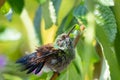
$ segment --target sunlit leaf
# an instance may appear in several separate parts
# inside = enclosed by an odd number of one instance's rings
[[[5,15],[9,22],[10,20],[11,22],[12,17],[12,13],[13,13],[11,8],[9,4],[7,3],[9,2],[5,2],[4,4],[0,9],[0,14]]]
[[[75,26],[75,30],[80,30],[80,27],[77,23]]]
[[[120,72],[118,65],[118,60],[117,62],[116,56],[112,49],[110,43],[111,45],[111,43],[106,36],[107,36],[105,31],[103,27],[99,26],[97,26],[96,30],[96,34],[97,38],[101,44],[102,45],[104,54],[110,68],[110,72],[111,80],[117,80],[115,79],[119,80],[120,78],[119,76]]]
[[[10,5],[6,2],[4,4],[0,9],[0,14],[2,14],[3,15],[8,13],[10,9]]]
[[[117,27],[115,17],[113,13],[109,7],[100,5],[97,5],[97,9],[95,10],[96,20],[97,24],[103,27],[106,33],[108,40],[111,40],[109,41],[113,43],[114,40],[117,32],[117,28],[116,30]]]

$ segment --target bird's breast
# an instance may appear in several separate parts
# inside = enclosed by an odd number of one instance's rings
[[[71,57],[71,53],[70,55],[65,53],[59,53],[57,54],[56,54],[48,58],[46,62],[46,66],[52,70],[57,72],[61,72],[64,68],[66,68],[69,63],[70,63],[73,58]]]

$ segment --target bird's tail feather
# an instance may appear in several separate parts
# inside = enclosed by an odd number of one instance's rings
[[[17,63],[21,64],[22,68],[21,71],[23,71],[27,70],[27,74],[31,73],[31,72],[35,71],[35,74],[38,74],[41,70],[43,67],[45,62],[44,61],[37,63],[33,61],[32,63],[32,60],[36,59],[37,55],[36,57],[36,53],[37,52],[33,53],[29,55],[23,57],[16,61],[16,63]]]

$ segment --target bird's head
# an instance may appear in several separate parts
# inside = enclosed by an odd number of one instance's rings
[[[71,46],[73,46],[71,38],[68,36],[69,35],[64,33],[60,35],[56,38],[55,43],[55,47],[63,50],[67,49]]]

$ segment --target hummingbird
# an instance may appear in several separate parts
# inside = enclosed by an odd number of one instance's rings
[[[71,32],[72,32],[75,27],[73,27],[67,34],[65,33],[61,34],[56,38],[54,43],[50,43],[43,45],[42,46],[37,48],[36,51],[19,59],[16,62],[16,63],[21,64],[22,68],[23,71],[27,71],[26,73],[28,74],[33,72],[33,70],[35,74],[37,74],[41,71],[44,66],[48,68],[54,72],[60,73],[62,71],[66,68],[75,57],[75,52],[74,48],[73,41],[70,37],[71,36],[69,36]]]

